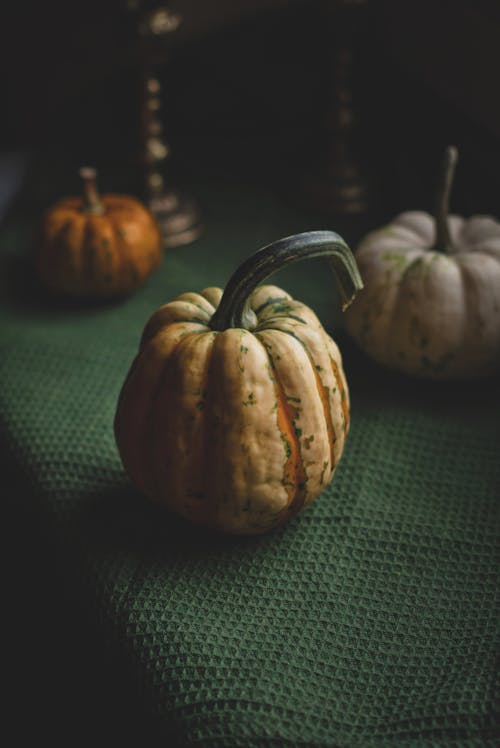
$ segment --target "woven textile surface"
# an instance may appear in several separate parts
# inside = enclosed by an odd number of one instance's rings
[[[206,190],[204,198],[210,217],[204,237],[190,247],[170,251],[157,274],[132,298],[119,304],[84,306],[55,302],[41,293],[25,268],[31,230],[19,218],[8,223],[1,235],[2,269],[0,403],[3,455],[19,476],[18,500],[44,520],[44,532],[58,547],[73,594],[91,602],[94,619],[124,658],[168,745],[244,748],[263,746],[477,746],[498,744],[498,687],[500,436],[500,387],[497,379],[477,384],[428,384],[383,372],[356,353],[340,333],[352,403],[352,425],[345,453],[329,490],[285,528],[259,538],[223,538],[192,527],[144,501],[129,484],[118,458],[112,426],[117,397],[147,318],[162,303],[185,291],[223,284],[240,260],[266,242],[299,230],[339,227],[318,225],[279,204],[271,195]],[[315,308],[328,330],[339,331],[338,300],[326,267],[316,261],[291,268],[273,280]]]

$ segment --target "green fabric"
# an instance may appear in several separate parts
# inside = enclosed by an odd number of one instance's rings
[[[358,354],[341,335],[352,402],[352,429],[332,486],[288,526],[264,537],[239,539],[210,535],[143,501],[123,474],[114,441],[112,425],[118,393],[135,352],[144,322],[159,305],[183,291],[224,283],[240,259],[268,241],[303,229],[335,228],[352,242],[361,228],[318,221],[283,205],[272,194],[236,185],[208,186],[197,185],[207,216],[207,231],[195,245],[168,252],[158,273],[132,298],[120,304],[91,306],[58,303],[40,293],[25,267],[32,235],[21,214],[5,226],[1,236],[2,274],[0,388],[4,457],[20,476],[17,500],[26,504],[28,516],[43,516],[45,536],[56,545],[74,595],[90,603],[93,619],[121,653],[168,745],[241,747],[266,746],[493,746],[498,736],[498,555],[500,475],[500,402],[498,381],[454,385],[422,383],[384,372]],[[329,330],[339,326],[338,302],[326,265],[315,261],[290,268],[274,281],[314,307]]]

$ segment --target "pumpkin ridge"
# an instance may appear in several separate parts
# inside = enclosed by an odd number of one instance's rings
[[[414,269],[414,267],[424,261],[424,255],[425,254],[421,253],[408,263],[403,269],[401,275],[399,279],[399,284],[405,281],[409,272]]]
[[[113,234],[115,238],[115,245],[118,253],[122,260],[122,265],[121,270],[123,276],[123,269],[126,268],[133,272],[134,276],[136,275],[137,271],[133,265],[125,244],[122,239],[119,225],[115,221],[112,213],[108,213],[108,219],[111,226]],[[126,277],[125,281],[128,286],[128,284]]]
[[[205,495],[205,501],[199,514],[197,514],[197,520],[202,523],[209,523],[211,517],[217,509],[217,497],[214,497],[210,485],[207,485],[207,477],[209,474],[209,466],[213,463],[211,452],[212,440],[210,436],[213,432],[213,424],[214,416],[212,408],[205,408],[205,415],[202,419],[204,434],[209,437],[202,440],[203,445],[203,453],[200,457],[203,491]],[[213,377],[214,344],[217,334],[212,331],[207,332],[213,336],[213,341],[207,352],[205,368],[201,382],[201,388],[205,393],[205,401],[210,404],[212,397],[211,389]]]
[[[141,347],[167,327],[178,324],[198,324],[203,326],[207,332],[211,329],[208,326],[208,321],[197,317],[187,316],[193,313],[188,310],[181,310],[181,314],[186,316],[176,319],[172,317],[165,319],[165,313],[173,309],[178,309],[173,305],[177,304],[177,299],[159,308],[149,319],[144,328],[141,338],[140,345]],[[181,302],[187,304],[188,302]]]
[[[332,472],[336,464],[335,457],[335,443],[337,439],[330,409],[328,394],[320,378],[310,351],[305,343],[300,337],[289,330],[279,328],[279,331],[284,333],[292,337],[300,343],[306,354],[314,374],[318,389],[318,394],[323,407],[329,440],[331,460],[331,466]],[[330,355],[328,354],[330,360],[332,360]],[[338,383],[337,377],[335,377],[337,382]]]
[[[392,310],[386,323],[386,329],[388,333],[388,340],[391,340],[391,332],[399,319],[399,302],[404,295],[402,292],[402,287],[407,276],[408,271],[410,270],[419,263],[424,262],[425,256],[422,251],[419,251],[418,255],[405,266],[401,271],[398,279],[394,283],[396,289],[393,302]]]
[[[350,413],[348,397],[339,369],[338,364],[334,360],[330,354],[329,356],[330,363],[333,374],[338,386],[341,399],[341,406],[344,417],[344,432],[347,434],[350,422]]]
[[[463,258],[464,255],[471,254],[476,258],[480,255],[493,259],[499,263],[500,263],[500,250],[498,249],[495,251],[490,248],[486,247],[481,243],[478,242],[475,246],[471,245],[467,250],[463,250],[455,253],[454,259],[458,261]]]
[[[174,346],[163,365],[161,371],[155,390],[151,397],[147,414],[144,420],[144,432],[138,436],[137,441],[142,452],[142,457],[143,471],[150,474],[150,479],[142,482],[146,484],[149,482],[153,489],[151,493],[152,498],[156,501],[159,494],[158,488],[161,483],[158,479],[154,457],[154,451],[153,447],[155,439],[155,421],[154,417],[156,410],[157,401],[164,388],[166,379],[167,380],[172,359],[180,347],[192,338],[198,332],[189,332],[184,337],[180,338]]]
[[[288,494],[289,500],[287,506],[279,512],[285,514],[283,522],[287,513],[291,513],[292,516],[300,511],[305,502],[308,477],[305,468],[300,446],[300,439],[294,426],[295,410],[288,402],[271,353],[266,345],[257,333],[254,335],[262,346],[267,356],[272,373],[273,385],[277,403],[276,414],[277,424],[285,450],[286,460],[284,466],[284,471],[282,484]]]
[[[200,291],[199,295],[208,302],[211,307],[211,317],[215,312],[219,302],[222,295],[222,290],[217,287],[207,287]],[[218,295],[220,292],[220,298]]]
[[[269,328],[269,324],[277,321],[279,322],[284,320],[282,319],[292,319],[297,322],[301,324],[307,324],[306,320],[292,313],[288,312],[276,315],[265,319],[259,324],[257,329],[264,329]],[[272,327],[269,329],[273,329]]]
[[[273,321],[279,321],[285,318],[291,318],[303,324],[308,324],[302,315],[305,310],[311,312],[303,303],[291,297],[283,297],[281,298],[272,298],[254,310],[258,320],[258,327],[263,328]]]
[[[205,447],[210,438],[205,417],[207,402],[207,383],[213,347],[210,338],[200,352],[201,334],[194,333],[183,338],[172,352],[171,366],[163,379],[164,388],[159,402],[157,401],[151,423],[153,470],[156,482],[155,491],[160,500],[170,506],[178,506],[199,522],[204,522],[209,518],[212,507],[207,500],[205,473]],[[185,362],[202,355],[203,369],[193,374],[193,370],[184,366]],[[168,452],[164,450],[165,438],[168,434],[175,435],[175,440]],[[175,395],[180,392],[186,396],[182,403]],[[185,449],[189,451],[190,455],[187,466]],[[159,490],[162,484],[167,492]],[[192,400],[193,395],[197,398],[195,404]]]
[[[281,297],[275,297],[269,298],[264,302],[257,307],[253,309],[253,310],[257,316],[269,305],[277,303],[277,302],[290,301],[289,296],[283,296]]]
[[[82,271],[83,269],[83,276],[86,282],[90,285],[92,282],[94,274],[94,253],[92,249],[92,232],[93,228],[92,221],[86,216],[81,253],[83,256]]]
[[[324,412],[328,435],[329,439],[331,471],[335,469],[336,462],[335,443],[337,438],[333,424],[333,420],[331,414],[328,396],[315,365],[314,364],[308,350],[306,349],[307,354],[312,367]]]
[[[463,318],[465,322],[463,331],[462,344],[466,347],[469,343],[468,336],[469,326],[467,320],[480,318],[479,309],[479,297],[476,285],[467,273],[467,268],[461,262],[457,262],[462,285],[465,313]]]
[[[152,494],[150,477],[145,441],[152,408],[151,400],[165,374],[165,367],[172,351],[177,347],[178,343],[192,331],[184,325],[180,332],[167,330],[168,341],[147,344],[139,349],[120,392],[115,417],[115,433],[120,455],[124,466],[128,465],[132,473],[134,481],[149,498],[157,500]],[[153,368],[149,363],[152,354],[154,363]],[[144,387],[144,381],[151,383]]]
[[[174,300],[176,302],[182,302],[191,304],[206,316],[205,324],[209,324],[211,318],[215,311],[213,304],[200,293],[196,292],[186,292],[177,296]]]

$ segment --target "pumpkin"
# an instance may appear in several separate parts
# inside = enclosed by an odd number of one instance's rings
[[[488,215],[474,215],[468,219],[455,215],[448,215],[449,198],[458,155],[455,147],[449,147],[446,152],[435,217],[420,211],[403,212],[385,227],[370,233],[362,240],[355,254],[365,287],[345,316],[347,330],[363,351],[384,366],[419,377],[433,379],[467,379],[491,374],[500,367],[500,223]]]
[[[113,298],[127,295],[139,287],[145,279],[160,263],[162,256],[162,243],[159,229],[151,213],[135,198],[124,195],[110,194],[99,197],[96,185],[96,173],[94,169],[86,168],[79,171],[83,181],[83,196],[66,198],[53,205],[44,215],[41,224],[36,256],[36,266],[39,277],[45,287],[54,292],[75,297]]]
[[[149,499],[164,505],[189,520],[225,532],[239,534],[261,533],[286,521],[311,502],[328,486],[341,456],[349,426],[349,395],[339,350],[312,310],[275,285],[258,285],[277,269],[302,258],[321,256],[330,258],[345,304],[361,285],[354,258],[344,241],[335,232],[321,231],[295,235],[266,246],[243,263],[231,277],[224,292],[213,286],[198,293],[186,292],[156,311],[145,326],[138,353],[121,390],[115,417],[115,436],[122,462],[132,481]]]

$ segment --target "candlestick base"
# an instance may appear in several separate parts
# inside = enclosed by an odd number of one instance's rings
[[[368,186],[356,163],[345,164],[335,170],[326,170],[322,173],[309,174],[304,185],[304,192],[308,200],[318,211],[331,214],[350,215],[361,214],[367,211],[370,202]]]
[[[170,190],[153,195],[148,202],[148,206],[158,222],[163,238],[164,247],[169,248],[186,245],[196,240],[201,234],[203,230],[199,209],[195,201],[178,190]]]

